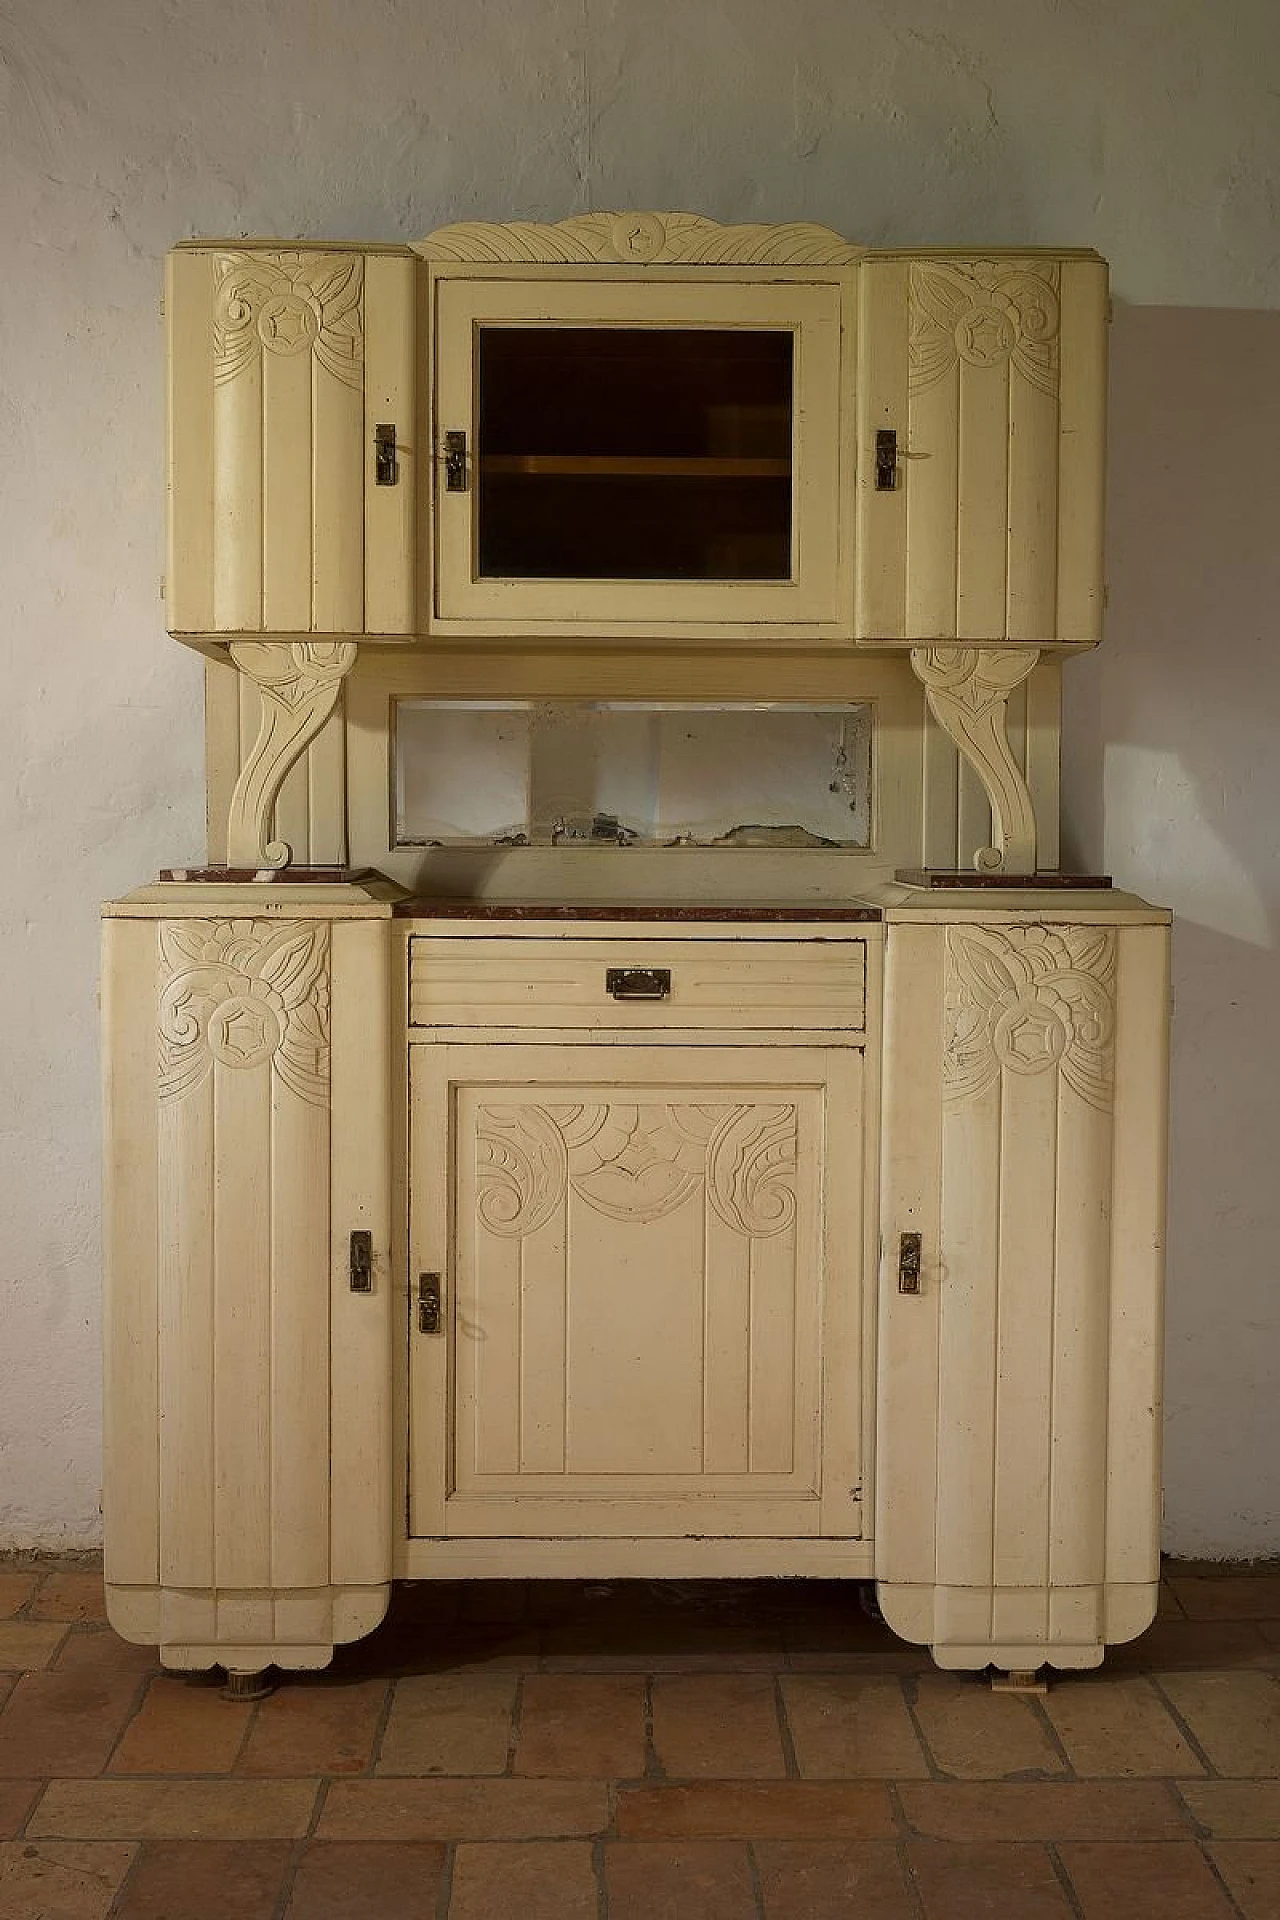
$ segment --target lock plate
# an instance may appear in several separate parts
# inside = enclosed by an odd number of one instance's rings
[[[896,430],[884,429],[876,431],[875,442],[875,491],[894,491],[897,483],[897,465],[898,459]]]
[[[349,1268],[349,1287],[352,1292],[367,1293],[372,1292],[372,1236],[368,1230],[356,1230],[350,1234]]]
[[[445,490],[451,492],[462,492],[467,490],[467,434],[460,430],[445,431],[443,460],[445,475]]]
[[[398,479],[398,467],[395,425],[383,423],[375,426],[374,432],[375,452],[375,485],[382,487],[396,486]]]
[[[606,991],[616,1000],[634,1000],[657,1001],[669,998],[671,990],[671,971],[665,968],[607,968],[605,978]]]
[[[920,1291],[922,1244],[922,1235],[917,1232],[907,1232],[900,1235],[898,1270],[898,1292],[908,1295],[918,1295]]]
[[[438,1334],[441,1330],[441,1275],[437,1272],[429,1272],[418,1275],[418,1326],[421,1333],[429,1335]]]

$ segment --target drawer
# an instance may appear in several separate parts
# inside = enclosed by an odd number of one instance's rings
[[[495,937],[482,939],[416,935],[410,944],[410,1024],[415,1027],[468,1027],[767,1030],[861,1030],[865,1027],[866,949],[862,939],[780,940],[719,940],[631,938],[565,939]]]

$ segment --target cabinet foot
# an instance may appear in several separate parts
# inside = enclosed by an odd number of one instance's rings
[[[1049,1691],[1043,1668],[1023,1669],[995,1669],[991,1670],[990,1684],[992,1692],[1003,1692],[1027,1695],[1044,1696]]]
[[[266,1670],[250,1671],[228,1668],[226,1672],[226,1683],[221,1692],[224,1699],[241,1702],[254,1701],[267,1697],[275,1690],[275,1683],[268,1679]]]

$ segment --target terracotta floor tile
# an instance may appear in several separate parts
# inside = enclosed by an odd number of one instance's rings
[[[543,1631],[543,1664],[547,1672],[589,1672],[772,1671],[783,1663],[781,1638],[772,1630],[742,1626],[728,1627],[681,1620],[634,1625],[608,1619],[588,1634],[576,1624],[552,1626]]]
[[[43,1783],[37,1780],[6,1779],[0,1781],[0,1840],[9,1840],[19,1835]]]
[[[922,1732],[941,1773],[963,1779],[999,1779],[1028,1774],[1059,1774],[1066,1770],[1032,1701],[992,1691],[984,1676],[923,1675],[917,1684],[915,1711]]]
[[[319,1838],[457,1839],[522,1839],[588,1836],[603,1832],[609,1818],[607,1790],[602,1782],[543,1780],[413,1780],[377,1779],[336,1781],[329,1788],[317,1830]]]
[[[784,1778],[786,1773],[773,1675],[750,1674],[686,1674],[656,1678],[652,1684],[653,1745],[658,1763],[668,1778]]]
[[[1045,1847],[1023,1843],[968,1845],[913,1840],[906,1848],[908,1866],[920,1896],[926,1920],[1045,1920],[1068,1920],[1072,1912]]]
[[[1230,1776],[1280,1776],[1280,1683],[1269,1674],[1245,1672],[1168,1674],[1162,1677],[1161,1685],[1218,1772]]]
[[[336,1774],[365,1771],[370,1765],[374,1740],[387,1696],[389,1682],[379,1679],[341,1683],[299,1676],[288,1681],[261,1703],[238,1764],[238,1772],[262,1775],[297,1776],[308,1773]]]
[[[897,1845],[891,1841],[852,1843],[813,1841],[760,1841],[754,1849],[766,1920],[888,1920],[916,1920],[917,1906],[906,1882]]]
[[[53,1780],[27,1824],[28,1835],[42,1837],[133,1839],[271,1839],[301,1837],[308,1829],[318,1790],[316,1780],[256,1781],[214,1779],[190,1780],[109,1780]]]
[[[522,1715],[513,1770],[520,1775],[572,1779],[641,1777],[645,1770],[644,1684],[638,1676],[543,1674],[527,1676],[523,1684]]]
[[[38,1845],[16,1842],[0,1845],[0,1920],[105,1920],[136,1851],[132,1846],[55,1842]]]
[[[953,1841],[1102,1839],[1123,1840],[1155,1840],[1189,1838],[1189,1823],[1171,1788],[1162,1782],[1118,1782],[904,1783],[897,1790],[907,1823],[922,1835]]]
[[[1280,1572],[1270,1571],[1266,1573],[1253,1574],[1174,1577],[1169,1584],[1188,1618],[1199,1620],[1264,1620],[1280,1621]]]
[[[1209,1846],[1208,1852],[1246,1920],[1280,1920],[1280,1840],[1219,1842]]]
[[[94,1570],[53,1572],[44,1579],[31,1609],[31,1617],[48,1621],[106,1623],[103,1575],[100,1569]]]
[[[506,1770],[517,1684],[516,1676],[499,1672],[474,1671],[455,1674],[408,1676],[396,1681],[390,1715],[383,1735],[377,1767],[379,1774],[437,1775],[497,1775]]]
[[[599,1904],[592,1849],[582,1842],[515,1844],[464,1844],[457,1848],[448,1920],[548,1920],[596,1920]]]
[[[101,1772],[134,1706],[139,1686],[134,1677],[57,1670],[27,1674],[20,1680],[0,1717],[0,1777],[91,1776]]]
[[[442,1842],[320,1842],[310,1843],[299,1864],[285,1920],[432,1920],[437,1912],[440,1880],[447,1853]]]
[[[1190,1841],[1159,1844],[1067,1844],[1058,1850],[1086,1920],[1113,1920],[1122,1913],[1126,1920],[1232,1920],[1232,1906],[1199,1847]]]
[[[152,1680],[142,1705],[127,1727],[110,1761],[108,1772],[130,1774],[225,1774],[231,1770],[240,1751],[253,1706],[224,1700],[217,1685],[162,1676]]]
[[[109,1628],[72,1628],[51,1663],[57,1671],[91,1671],[97,1674],[131,1674],[138,1678],[161,1672],[158,1649],[152,1646],[140,1646],[123,1640]]]
[[[1107,1650],[1107,1670],[1138,1670],[1150,1672],[1202,1668],[1244,1668],[1265,1666],[1275,1655],[1257,1623],[1237,1620],[1205,1621],[1159,1617],[1154,1624],[1137,1638]]]
[[[1227,1839],[1280,1839],[1280,1782],[1206,1781],[1202,1783],[1183,1782],[1178,1790],[1196,1821],[1212,1836]]]
[[[0,1570],[0,1621],[12,1619],[34,1594],[38,1583],[38,1575],[33,1571]]]
[[[895,1678],[872,1675],[841,1674],[837,1675],[787,1675],[781,1683],[798,1769],[803,1778],[886,1778],[927,1777],[929,1770],[905,1702],[901,1685]]]
[[[1180,1731],[1157,1689],[1147,1678],[1105,1673],[1097,1677],[1066,1677],[1055,1681],[1043,1703],[1076,1773],[1085,1777],[1200,1776],[1205,1770]]]
[[[113,1920],[272,1920],[294,1849],[288,1841],[169,1841],[146,1843],[141,1850]]]
[[[791,1781],[761,1782],[757,1781],[621,1788],[617,1793],[616,1826],[621,1838],[741,1838],[860,1839],[890,1837],[895,1828],[885,1787],[869,1782],[830,1784]]]
[[[25,1620],[0,1620],[0,1671],[28,1672],[46,1668],[67,1632],[65,1624]]]
[[[604,1857],[610,1920],[757,1920],[758,1912],[746,1843],[722,1841],[678,1841],[674,1842],[612,1842],[606,1847]]]

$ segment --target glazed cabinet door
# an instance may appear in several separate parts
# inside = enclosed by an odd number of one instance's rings
[[[842,399],[846,306],[840,276],[809,282],[575,280],[549,270],[536,280],[439,276],[435,281],[435,575],[433,626],[441,631],[544,635],[664,632],[848,632]]]
[[[167,262],[169,547],[166,582],[167,624],[173,633],[204,635],[411,635],[416,626],[416,531],[419,262],[408,251],[205,243],[174,249]]]
[[[876,255],[859,265],[858,462],[855,612],[859,640],[1096,643],[1101,627],[1106,374],[1107,268],[1096,255],[996,254],[974,257],[943,253],[934,256]]]
[[[294,919],[108,918],[103,962],[106,1074],[105,1475],[104,1482],[108,1617],[124,1638],[158,1644],[173,1667],[323,1666],[336,1643],[368,1632],[385,1611],[390,1575],[391,1480],[387,968],[385,923]]]
[[[904,1638],[928,1643],[944,1667],[1095,1666],[1106,1643],[1130,1639],[1153,1618],[1158,1584],[1161,1297],[1167,1072],[1168,926],[1074,922],[890,926],[887,956],[877,1429],[876,1570],[886,1620]]]
[[[612,1045],[453,1045],[440,1041],[412,1049],[410,1533],[421,1536],[856,1536],[860,1531],[859,1408],[861,1053],[848,1049]]]

